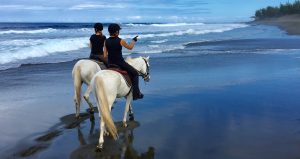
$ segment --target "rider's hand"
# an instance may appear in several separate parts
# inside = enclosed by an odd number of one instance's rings
[[[139,36],[135,36],[132,40],[136,42],[137,42],[137,37]]]

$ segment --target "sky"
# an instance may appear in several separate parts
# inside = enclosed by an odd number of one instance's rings
[[[285,3],[289,0],[150,0],[70,0],[0,0],[0,21],[3,22],[97,22],[116,22],[120,23],[129,22],[151,22],[170,23],[193,22],[204,22],[249,21],[257,9],[268,6],[277,6],[281,3]]]

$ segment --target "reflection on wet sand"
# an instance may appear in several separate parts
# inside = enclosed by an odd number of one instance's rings
[[[96,152],[96,146],[98,142],[99,134],[99,130],[95,130],[95,121],[90,119],[90,128],[89,133],[85,139],[85,133],[82,133],[81,129],[80,124],[77,126],[78,138],[80,145],[77,149],[72,152],[70,156],[71,159],[83,159],[81,158],[88,159],[104,158],[113,159],[119,159],[123,158],[128,159],[154,159],[155,152],[153,147],[149,147],[147,151],[143,153],[138,153],[135,149],[133,145],[134,137],[134,129],[138,127],[139,123],[135,121],[128,121],[128,128],[123,128],[121,122],[117,122],[115,123],[119,133],[119,138],[116,142],[109,136],[105,136],[105,141],[104,149],[100,152]]]
[[[109,158],[119,159],[123,158],[128,159],[154,159],[154,148],[149,146],[148,150],[144,153],[140,153],[135,149],[133,145],[134,137],[134,129],[140,126],[139,122],[135,121],[128,121],[128,127],[124,128],[121,121],[115,123],[118,130],[119,135],[119,139],[115,141],[109,136],[105,136],[105,148],[100,152],[96,152],[96,146],[98,142],[99,136],[99,128],[95,127],[95,119],[94,114],[84,113],[80,114],[81,119],[76,119],[74,114],[67,115],[60,118],[61,122],[56,124],[48,131],[37,136],[33,136],[33,137],[18,144],[19,146],[15,147],[14,150],[11,150],[12,154],[8,153],[6,158],[39,158],[44,155],[46,156],[53,155],[50,150],[59,151],[64,150],[68,151],[67,157],[68,155],[72,159],[80,159]],[[75,147],[70,148],[69,150],[68,146],[62,147],[58,147],[54,144],[55,140],[59,140],[64,143],[69,142],[69,144],[74,144]],[[76,141],[76,137],[80,144],[69,141],[61,141],[63,140],[67,140],[63,138],[72,136],[71,134],[75,135],[72,141]],[[61,137],[57,139],[60,135]]]

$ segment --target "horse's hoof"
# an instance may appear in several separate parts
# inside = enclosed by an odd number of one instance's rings
[[[94,109],[89,109],[89,113],[91,114],[94,114]]]
[[[126,122],[123,122],[122,126],[124,127],[122,128],[127,128],[128,126]]]
[[[103,151],[103,147],[101,145],[101,147],[98,145],[95,150],[95,152],[102,152]]]
[[[80,115],[77,116],[77,114],[75,117],[78,121],[80,119]]]
[[[129,121],[134,121],[134,115],[133,114],[129,114]]]
[[[108,131],[104,131],[104,136],[109,136],[109,132]]]

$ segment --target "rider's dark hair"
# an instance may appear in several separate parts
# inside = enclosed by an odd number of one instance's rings
[[[113,23],[109,25],[108,30],[108,31],[110,35],[114,35],[117,31],[121,30],[121,28],[118,24],[114,23]]]
[[[94,29],[96,33],[103,30],[103,25],[100,23],[95,23],[94,25]]]

